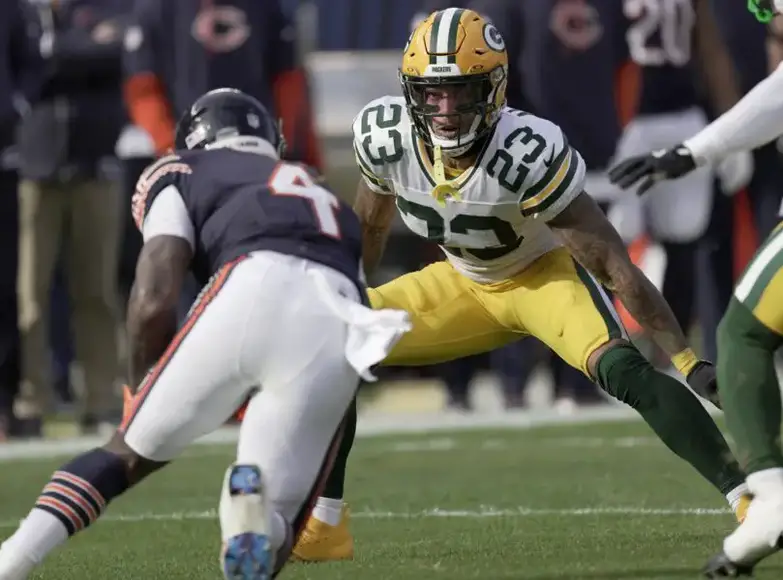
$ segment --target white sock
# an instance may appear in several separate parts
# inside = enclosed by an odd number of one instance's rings
[[[748,485],[753,494],[766,497],[773,496],[783,496],[783,468],[778,467],[760,471],[747,475],[747,481]]]
[[[2,544],[2,550],[10,550],[17,553],[38,564],[54,549],[68,540],[67,530],[60,520],[53,515],[41,509],[33,508],[26,518],[22,521],[16,532]]]
[[[732,510],[732,511],[736,511],[738,505],[742,497],[750,494],[749,484],[744,482],[739,485],[726,494],[726,498]]]
[[[332,526],[338,526],[342,517],[343,499],[336,499],[319,497],[311,515],[320,521]]]

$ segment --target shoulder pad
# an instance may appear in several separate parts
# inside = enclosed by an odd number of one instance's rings
[[[159,159],[145,169],[139,178],[132,199],[132,215],[137,227],[141,229],[145,215],[157,194],[168,185],[178,185],[182,177],[193,173],[192,167],[178,155],[169,155]]]
[[[402,97],[382,97],[371,102],[362,109],[356,117],[353,123],[354,148],[358,159],[363,169],[367,169],[376,174],[386,166],[397,162],[402,159],[407,141],[405,137],[410,133],[410,123],[405,102]]]
[[[547,216],[561,209],[582,189],[585,173],[584,160],[568,143],[561,129],[552,122],[522,111],[505,108],[497,125],[490,150],[485,154],[489,157],[486,167],[488,175],[496,180],[501,187],[517,195],[523,216],[533,216],[541,214],[548,210]]]

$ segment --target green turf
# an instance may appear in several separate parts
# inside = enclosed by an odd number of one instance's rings
[[[722,497],[658,443],[644,426],[629,423],[516,431],[472,432],[359,439],[349,470],[348,490],[358,554],[354,562],[323,565],[291,565],[281,577],[290,580],[480,579],[554,579],[699,578],[698,570],[734,525],[731,513],[682,514],[678,510],[700,509],[717,510],[727,507]],[[109,516],[186,514],[183,520],[102,521],[51,557],[36,577],[55,580],[114,579],[217,579],[218,527],[208,511],[215,508],[224,469],[232,455],[229,447],[196,447],[185,457],[110,506]],[[7,521],[23,515],[52,471],[62,460],[16,462],[2,465],[0,517],[5,523],[0,538],[10,533]],[[776,557],[758,569],[757,578],[783,578],[783,557]],[[433,510],[463,511],[449,516]]]

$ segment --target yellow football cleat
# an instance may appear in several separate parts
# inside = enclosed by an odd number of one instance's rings
[[[293,550],[292,560],[306,562],[318,562],[348,560],[352,560],[354,556],[354,541],[349,529],[350,513],[346,504],[344,505],[340,522],[337,526],[331,526],[317,519],[311,515],[307,522],[306,526]]]
[[[745,519],[753,497],[752,495],[746,494],[740,498],[735,511],[735,515],[738,523],[742,524]]]

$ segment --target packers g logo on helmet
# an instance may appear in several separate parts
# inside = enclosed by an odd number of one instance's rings
[[[506,48],[505,43],[500,33],[494,25],[488,22],[484,27],[483,33],[485,42],[493,50],[500,52],[505,51]]]
[[[403,91],[417,135],[429,146],[440,146],[444,152],[453,155],[462,155],[493,129],[506,102],[508,59],[503,39],[496,27],[473,10],[449,8],[431,14],[416,27],[406,44],[399,73]],[[469,105],[460,104],[459,113],[449,114],[462,120],[473,115],[469,130],[463,131],[455,138],[447,139],[434,133],[432,126],[432,117],[444,117],[427,104],[425,94],[429,87],[459,86],[474,99]]]

